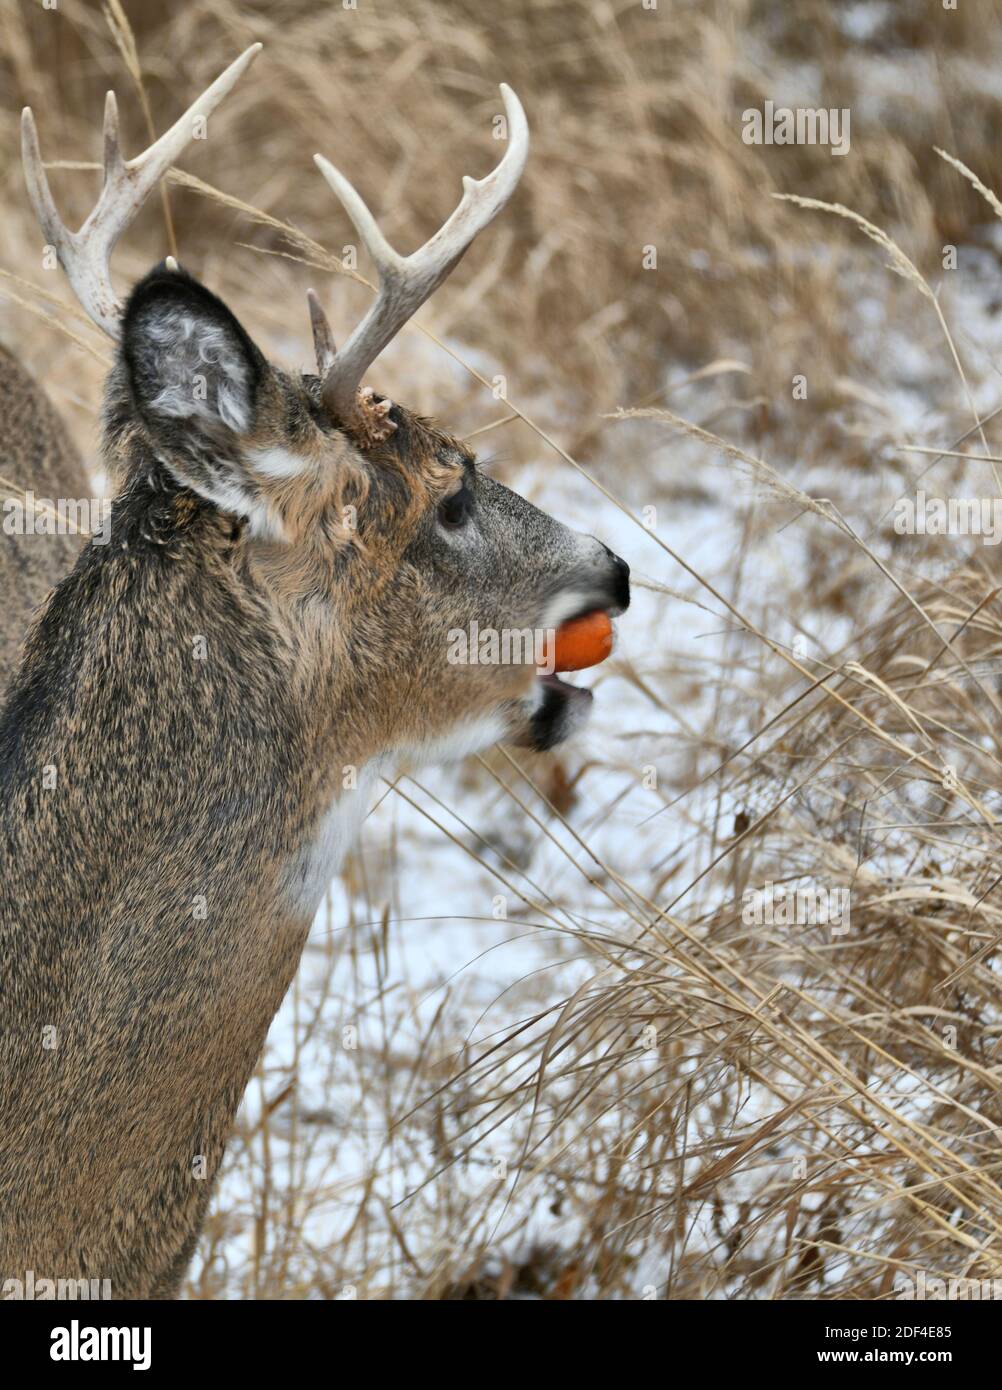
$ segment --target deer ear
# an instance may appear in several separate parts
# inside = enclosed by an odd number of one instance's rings
[[[139,282],[128,301],[123,320],[122,351],[138,408],[151,423],[173,422],[182,428],[184,423],[238,435],[246,434],[253,427],[259,388],[268,369],[265,359],[225,304],[180,268],[168,269],[164,262]]]

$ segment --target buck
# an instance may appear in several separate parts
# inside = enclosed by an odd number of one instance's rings
[[[517,187],[529,137],[520,101],[502,87],[509,134],[505,156],[484,180],[465,179],[461,203],[430,241],[406,258],[390,248],[358,193],[323,157],[315,160],[376,265],[380,285],[371,309],[339,349],[315,294],[309,296],[318,371],[292,375],[267,361],[228,307],[171,260],[154,267],[121,305],[112,286],[109,257],[118,238],[185,144],[197,117],[207,117],[255,57],[258,44],[229,67],[166,134],[135,160],[122,159],[113,95],[106,102],[102,193],[79,232],[63,227],[48,189],[31,111],[22,118],[26,182],[43,230],[84,310],[118,345],[103,404],[103,453],[116,486],[109,544],[88,544],[31,624],[0,720],[0,1048],[0,1277],[108,1278],[114,1297],[174,1297],[192,1255],[233,1118],[327,886],[366,814],[376,782],[412,765],[458,757],[501,740],[532,749],[552,748],[582,723],[591,694],[526,664],[462,665],[446,660],[450,629],[550,629],[591,609],[620,614],[629,604],[628,566],[596,539],[572,531],[482,473],[467,445],[361,384],[370,364],[447,275]],[[23,461],[44,449],[41,405],[22,424],[39,437],[20,444]]]

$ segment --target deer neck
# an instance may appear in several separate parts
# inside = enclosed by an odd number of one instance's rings
[[[379,763],[372,750],[343,732],[353,727],[351,684],[333,674],[304,684],[287,641],[269,613],[267,595],[248,579],[228,524],[194,512],[189,496],[149,479],[121,499],[108,547],[89,547],[33,631],[0,721],[0,842],[6,849],[4,896],[0,902],[0,1135],[0,1210],[15,1192],[21,1218],[0,1237],[0,1266],[66,1272],[67,1250],[81,1251],[82,1265],[112,1279],[118,1293],[148,1294],[190,1255],[230,1125],[270,1024],[295,972],[316,906],[362,819]],[[125,1233],[153,1209],[163,1212],[156,1255],[141,1258]],[[75,1213],[73,1230],[61,1229],[57,1213]]]

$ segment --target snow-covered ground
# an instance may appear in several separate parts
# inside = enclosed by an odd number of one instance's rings
[[[658,898],[669,902],[703,865],[693,832],[704,806],[699,796],[665,809],[663,790],[713,719],[720,692],[712,673],[723,655],[752,648],[718,604],[648,533],[540,444],[539,463],[506,480],[561,519],[604,540],[629,561],[638,582],[610,664],[582,677],[598,695],[591,724],[560,756],[571,777],[580,774],[563,826],[509,763],[492,766],[545,825],[545,833],[481,766],[441,769],[378,791],[355,855],[314,926],[299,978],[271,1030],[261,1083],[251,1086],[213,1211],[226,1214],[214,1256],[219,1293],[250,1293],[253,1242],[262,1261],[282,1261],[288,1295],[296,1297],[296,1271],[327,1271],[333,1296],[397,1295],[435,1266],[442,1211],[455,1203],[476,1217],[469,1250],[490,1233],[496,1250],[526,1250],[534,1240],[573,1244],[581,1213],[552,1199],[548,1176],[520,1170],[520,1129],[484,1123],[464,1156],[462,1091],[440,1091],[460,1063],[486,1051],[522,1021],[567,999],[603,966],[575,932],[588,927],[625,942],[637,928],[595,883],[608,865],[625,883],[659,884],[659,867],[677,861]],[[838,383],[837,429],[869,449],[872,469],[839,479],[814,446],[801,458],[786,446],[766,462],[808,495],[831,497],[855,531],[886,559],[892,544],[890,510],[911,486],[973,496],[992,492],[990,464],[946,461],[902,449],[907,444],[952,448],[968,407],[931,301],[885,268],[880,251],[861,237],[858,249],[832,263],[852,315],[860,356],[874,365],[866,381]],[[785,645],[798,637],[781,597],[812,585],[812,550],[827,523],[774,499],[706,445],[655,422],[628,420],[604,428],[612,462],[602,479],[635,512],[654,506],[656,536]],[[980,416],[997,407],[1002,363],[1002,226],[988,221],[933,287],[953,333]],[[698,424],[740,395],[740,377],[724,374],[674,390],[689,368],[666,362],[663,378],[671,410]],[[802,652],[809,658],[839,649],[853,625],[821,612]],[[756,722],[754,661],[741,665],[749,722],[741,726],[742,698],[730,696],[736,743]],[[875,5],[852,5],[839,22],[860,33],[878,19]],[[708,884],[685,896],[687,910],[713,900]],[[290,1252],[273,1248],[284,1203]],[[662,1276],[638,1262],[636,1293]],[[546,424],[559,436],[559,409],[543,402]],[[827,255],[822,213],[803,213],[818,220],[818,257]],[[259,1123],[264,1102],[272,1105],[265,1148]],[[913,90],[916,74],[899,68],[902,94]],[[934,549],[915,564],[931,574],[938,563]],[[713,1239],[700,1224],[689,1240]]]

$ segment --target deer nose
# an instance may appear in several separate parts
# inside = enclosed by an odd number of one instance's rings
[[[602,545],[612,563],[614,572],[613,583],[613,589],[615,604],[621,611],[625,611],[630,605],[630,588],[629,584],[630,570],[628,563],[616,554],[607,546]]]

